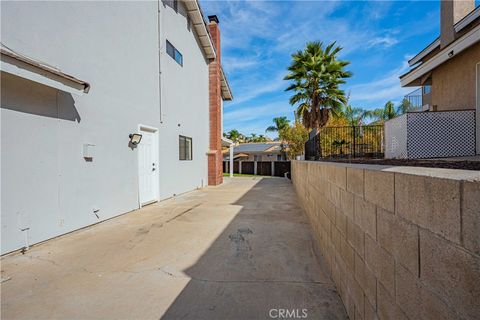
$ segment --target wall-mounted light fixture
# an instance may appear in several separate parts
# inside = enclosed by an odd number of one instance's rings
[[[130,142],[132,145],[136,145],[139,144],[142,138],[142,135],[137,133],[134,133],[129,135],[130,141]]]
[[[448,53],[448,57],[450,58],[454,55],[454,51],[453,50]]]

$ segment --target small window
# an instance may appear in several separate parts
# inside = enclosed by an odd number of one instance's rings
[[[171,7],[172,8],[177,12],[178,12],[178,0],[163,0],[163,3],[167,6]]]
[[[192,160],[192,138],[187,137],[183,136],[179,136],[179,160]]]
[[[429,94],[431,91],[431,85],[424,85],[423,88],[423,92],[424,96],[425,94]]]
[[[171,57],[181,66],[183,66],[183,57],[181,53],[167,40],[166,41],[166,50],[167,54]]]

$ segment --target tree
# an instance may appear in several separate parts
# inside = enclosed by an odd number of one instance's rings
[[[257,135],[255,133],[251,133],[249,137],[248,135],[245,140],[246,143],[251,143],[255,142],[256,138],[257,140]]]
[[[274,124],[275,125],[269,126],[266,130],[266,132],[276,132],[280,133],[282,130],[289,126],[289,122],[291,122],[284,116],[280,117],[277,117],[272,120]]]
[[[351,126],[358,126],[362,124],[365,118],[370,116],[371,115],[371,111],[366,110],[362,108],[357,107],[353,107],[349,104],[345,104],[345,105],[341,107],[339,111],[335,114],[334,113],[334,118],[340,118],[345,119],[346,122]]]
[[[370,115],[375,121],[376,122],[382,123],[388,120],[392,119],[401,114],[400,112],[399,114],[399,109],[395,109],[395,105],[392,101],[388,101],[384,106],[383,108],[379,108],[371,111]]]
[[[258,136],[257,141],[258,142],[268,142],[269,140],[267,137],[261,134],[261,135]]]
[[[308,130],[297,120],[293,126],[289,126],[285,128],[281,131],[282,136],[283,136],[286,143],[283,147],[287,154],[290,159],[295,159],[295,157],[304,154],[304,150],[305,144],[308,140],[309,137]]]
[[[304,51],[298,51],[292,55],[292,62],[288,69],[289,73],[283,79],[293,82],[285,91],[293,91],[294,95],[290,99],[290,104],[297,107],[296,112],[296,118],[300,119],[305,127],[309,129],[323,127],[327,122],[331,112],[336,113],[347,101],[344,91],[340,89],[340,85],[345,83],[345,79],[352,76],[351,72],[345,71],[345,67],[350,63],[347,61],[337,60],[337,54],[343,49],[334,43],[328,45],[324,50],[322,42],[308,42]]]
[[[350,141],[347,141],[344,139],[340,140],[335,140],[332,142],[332,146],[333,146],[339,150],[340,151],[340,155],[343,155],[343,147],[349,145],[350,143]]]
[[[406,113],[412,109],[413,107],[412,103],[406,98],[404,98],[400,104],[397,109],[397,114],[402,114]]]
[[[229,133],[224,134],[224,136],[236,143],[237,142],[242,142],[244,139],[244,137],[238,130],[234,129],[233,129],[228,132]]]
[[[245,142],[250,143],[256,143],[267,142],[268,140],[268,138],[263,135],[258,135],[254,133],[253,132],[250,136],[246,137]]]

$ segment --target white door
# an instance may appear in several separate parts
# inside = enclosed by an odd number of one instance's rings
[[[151,129],[147,129],[143,127],[140,127],[140,132],[142,136],[141,142],[138,144],[139,164],[139,200],[141,206],[154,202],[158,200],[158,182],[159,184],[158,175],[158,131]]]

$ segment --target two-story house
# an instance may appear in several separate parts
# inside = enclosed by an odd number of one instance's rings
[[[401,85],[405,87],[420,87],[405,98],[410,102],[412,112],[397,118],[386,123],[386,156],[404,158],[426,158],[460,156],[470,156],[480,153],[480,7],[475,7],[475,0],[446,0],[440,2],[440,36],[425,48],[408,61],[412,69],[400,77]]]
[[[154,1],[114,2],[1,1],[1,252],[6,253],[113,217],[137,209],[142,206],[211,184],[221,183],[221,111],[223,100],[233,99],[220,62],[219,20],[213,15],[207,23],[197,0],[158,0]],[[215,161],[215,154],[219,154],[219,165]]]

